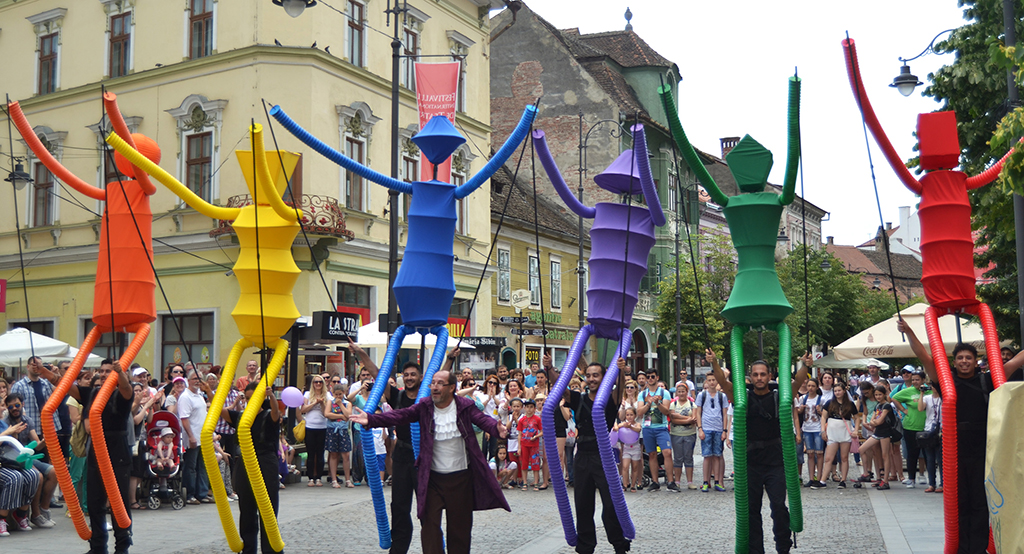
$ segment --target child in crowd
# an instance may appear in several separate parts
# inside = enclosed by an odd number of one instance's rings
[[[540,488],[540,490],[546,490],[550,484],[550,475],[548,461],[545,449],[542,445],[539,445],[537,453],[541,466],[543,484]],[[536,403],[535,410],[538,418],[542,412],[546,399],[546,394],[537,394],[534,399]]]
[[[642,471],[642,456],[639,438],[641,430],[640,422],[636,421],[636,408],[628,407],[625,411],[625,421],[617,423],[613,426],[613,431],[618,431],[622,429],[630,429],[636,433],[636,437],[631,443],[626,441],[620,436],[619,441],[622,445],[621,475],[624,489],[634,492],[641,487]]]
[[[496,452],[496,456],[490,460],[489,465],[494,472],[501,486],[506,489],[512,489],[513,487],[509,482],[517,472],[518,468],[518,464],[509,458],[506,445],[499,445]]]
[[[176,466],[174,459],[174,447],[175,449],[174,439],[175,433],[171,428],[166,428],[161,431],[160,440],[157,444],[155,454],[154,467],[159,470],[168,470],[173,471]]]
[[[536,414],[536,402],[532,399],[527,399],[524,403],[525,414],[517,424],[520,435],[520,457],[525,473],[523,479],[522,490],[527,490],[528,473],[534,471],[534,491],[543,490],[538,485],[541,480],[541,463],[539,455],[539,448],[540,440],[543,436],[541,419]],[[545,483],[543,489],[548,488]]]
[[[729,405],[726,395],[718,390],[718,384],[714,375],[709,373],[705,381],[705,389],[696,396],[696,410],[698,430],[698,438],[701,442],[702,454],[704,458],[703,469],[704,481],[701,488],[702,492],[708,492],[712,487],[712,478],[714,490],[721,492],[726,490],[721,483],[724,473],[723,441],[727,440],[728,434],[724,431],[729,428],[726,423],[726,411]]]
[[[523,416],[523,400],[519,398],[512,398],[502,410],[503,414],[502,420],[508,431],[506,452],[510,461],[515,463],[517,467],[512,482],[512,486],[518,486],[522,480],[522,463],[519,450],[520,446],[520,434],[518,428],[518,422]]]
[[[231,466],[230,454],[223,450],[220,442],[221,438],[221,434],[214,434],[214,440],[213,444],[215,451],[215,456],[217,460],[223,482],[224,482],[226,495],[229,501],[236,501],[238,498],[234,492],[232,487]]]
[[[385,428],[376,428],[372,430],[374,451],[377,457],[377,463],[381,481],[382,483],[386,483],[386,475],[387,447],[385,441]],[[376,413],[383,413],[379,407]]]

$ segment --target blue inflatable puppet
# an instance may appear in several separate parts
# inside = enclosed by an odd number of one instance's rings
[[[408,240],[393,289],[404,322],[391,338],[380,368],[380,376],[389,376],[393,370],[400,345],[406,335],[422,330],[436,336],[436,348],[423,376],[417,397],[421,399],[429,396],[429,384],[444,360],[448,333],[445,326],[455,294],[453,267],[457,201],[467,197],[491,177],[507,160],[526,137],[537,111],[536,106],[527,106],[519,123],[502,147],[480,172],[459,187],[436,180],[436,166],[448,159],[466,140],[445,116],[434,116],[412,140],[435,167],[435,180],[408,183],[383,175],[347,157],[311,135],[287,116],[280,106],[274,106],[269,114],[307,146],[351,172],[394,191],[411,195],[408,219]],[[369,479],[376,514],[381,548],[389,548],[391,540],[383,491],[379,479]],[[370,414],[376,410],[388,381],[386,377],[375,381],[364,410]],[[376,456],[371,448],[364,451],[367,476],[378,472]],[[419,440],[418,424],[412,424],[412,442],[418,458]],[[361,436],[364,444],[374,443],[369,429],[364,429]]]

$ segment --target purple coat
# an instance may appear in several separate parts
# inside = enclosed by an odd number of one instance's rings
[[[502,508],[507,511],[512,511],[502,493],[501,488],[489,466],[476,440],[472,425],[474,424],[491,435],[497,434],[497,421],[480,411],[473,400],[456,395],[457,423],[466,444],[468,468],[472,476],[475,511]],[[417,468],[417,514],[421,520],[424,513],[434,445],[434,403],[428,398],[409,407],[382,414],[368,414],[368,427],[373,428],[418,422],[420,426],[420,455],[416,462]]]

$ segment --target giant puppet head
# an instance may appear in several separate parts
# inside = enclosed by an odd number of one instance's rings
[[[918,114],[917,135],[919,143],[920,164],[921,168],[928,171],[953,169],[959,165],[960,146],[958,140],[956,116],[953,111]]]
[[[773,164],[773,157],[771,152],[749,135],[745,135],[733,149],[725,156],[729,169],[732,174],[741,193],[757,193],[763,191]]]

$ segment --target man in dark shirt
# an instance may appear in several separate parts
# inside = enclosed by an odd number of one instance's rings
[[[771,383],[772,375],[766,362],[759,360],[752,363],[750,369],[750,383],[746,385],[748,392],[746,421],[747,445],[747,455],[749,550],[750,554],[765,554],[761,509],[764,492],[768,495],[773,523],[773,531],[777,553],[789,553],[792,546],[790,531],[790,515],[786,503],[787,494],[781,435],[781,425],[788,424],[796,425],[795,411],[789,414],[780,414],[778,384]],[[709,349],[706,354],[718,382],[730,402],[734,401],[734,385],[724,374],[713,352]],[[811,362],[809,356],[805,356],[802,364],[792,381],[792,390],[798,390],[807,379],[807,372]]]
[[[118,386],[107,402],[101,416],[101,422],[110,460],[122,501],[130,519],[131,513],[129,498],[129,479],[132,463],[132,455],[128,435],[130,416],[134,394],[127,372],[122,369],[119,363],[104,358],[94,378],[95,387],[71,386],[69,395],[83,404],[84,428],[91,434],[88,418],[93,400],[112,371],[116,373]],[[86,489],[87,505],[91,507],[89,518],[92,531],[89,554],[107,554],[107,535],[106,510],[102,508],[108,504],[108,498],[91,439],[87,443],[87,472]],[[131,526],[120,528],[116,518],[112,517],[115,541],[115,554],[127,554],[132,543]]]
[[[976,348],[968,344],[958,343],[953,350],[953,381],[956,394],[957,453],[958,463],[958,494],[960,522],[959,553],[980,554],[987,550],[989,532],[988,507],[985,489],[985,463],[989,396],[994,389],[991,374],[978,372],[978,356]],[[897,329],[907,336],[914,352],[921,362],[930,380],[934,383],[940,383],[930,348],[920,342],[911,328],[901,320],[897,324]],[[1003,365],[1008,381],[1023,379],[1020,369],[1024,364],[1024,355],[1019,354]]]
[[[278,511],[279,497],[278,465],[277,454],[280,432],[280,412],[278,401],[269,387],[260,412],[256,415],[251,428],[252,440],[261,475],[276,516]],[[239,456],[232,471],[234,492],[238,495],[239,515],[239,533],[243,543],[242,554],[255,554],[257,550],[257,532],[259,535],[262,554],[272,554],[276,552],[270,545],[244,461]],[[237,430],[243,412],[224,409],[220,417]],[[250,400],[259,383],[249,382],[243,391],[246,402]]]
[[[416,461],[413,449],[410,424],[400,424],[395,427],[396,442],[392,454],[392,543],[389,554],[405,554],[409,549],[413,534],[411,511],[414,494],[417,487]],[[389,384],[385,389],[383,396],[386,402],[394,409],[406,408],[415,404],[422,377],[420,366],[414,362],[407,362],[402,369],[404,389],[400,390]],[[356,343],[350,343],[350,351],[355,355],[371,375],[376,378],[379,370],[374,361]],[[445,367],[450,368],[451,363],[458,355],[458,349],[449,354]]]
[[[596,492],[600,493],[603,507],[602,519],[608,540],[617,554],[628,552],[630,548],[630,541],[626,539],[614,508],[609,486],[620,486],[619,483],[609,483],[606,478],[597,446],[597,438],[592,413],[595,397],[605,374],[605,366],[595,362],[587,366],[585,376],[588,391],[586,395],[568,389],[564,395],[565,403],[573,409],[577,432],[577,451],[574,458],[574,499],[576,511],[578,540],[576,550],[579,554],[592,554],[597,546],[597,538],[594,517]],[[625,385],[624,360],[620,358],[618,383],[607,403],[603,422],[598,422],[599,431],[607,434],[615,422]]]

